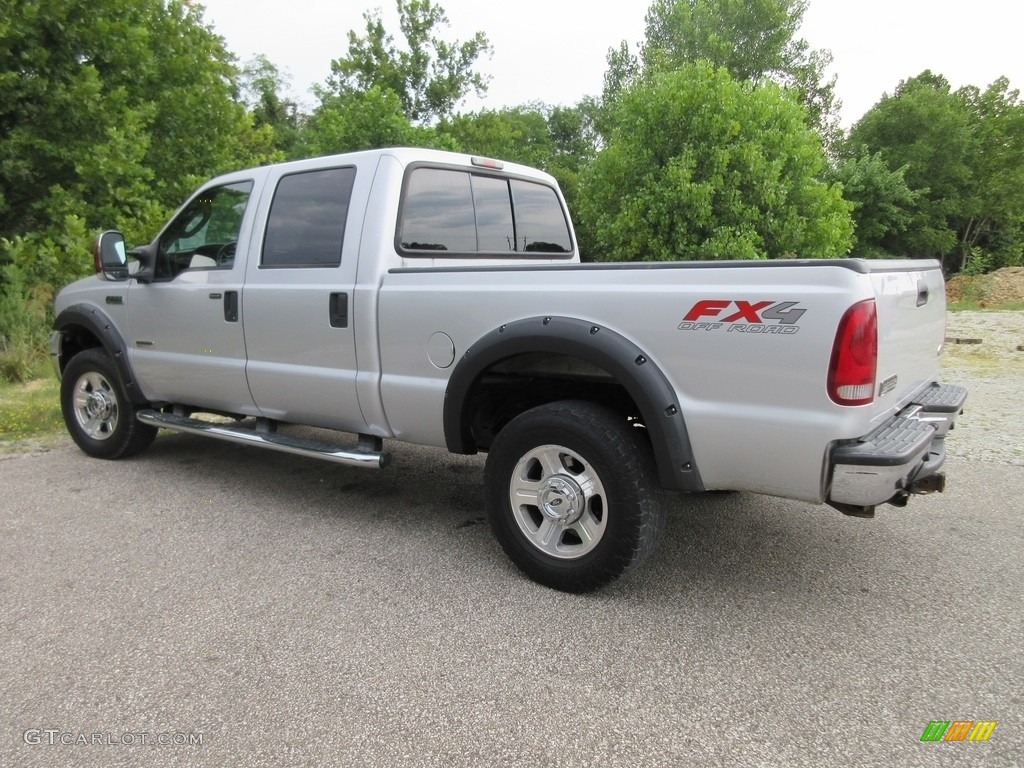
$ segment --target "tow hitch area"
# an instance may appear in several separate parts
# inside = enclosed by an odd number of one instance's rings
[[[935,492],[943,492],[945,485],[945,474],[941,472],[936,472],[911,483],[907,490],[911,494],[925,495]]]
[[[898,507],[906,507],[911,495],[924,495],[936,492],[943,492],[945,485],[945,474],[941,472],[936,472],[909,483],[906,488],[902,489],[885,503]],[[831,506],[844,514],[848,516],[864,518],[875,518],[875,506],[862,506],[830,502]]]

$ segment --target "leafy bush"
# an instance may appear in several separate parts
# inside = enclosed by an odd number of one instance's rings
[[[0,269],[2,280],[0,287],[0,378],[9,381],[28,381],[38,370],[41,362],[45,360],[52,290],[42,285],[31,285],[26,278],[24,271],[17,264],[9,264]]]
[[[701,62],[637,83],[619,97],[614,116],[615,128],[608,144],[586,168],[579,209],[581,240],[589,239],[596,260],[754,259],[789,256],[826,257],[844,255],[852,245],[853,223],[839,186],[823,182],[825,158],[820,139],[807,125],[806,113],[790,94],[771,84],[755,85],[734,80],[727,71]]]

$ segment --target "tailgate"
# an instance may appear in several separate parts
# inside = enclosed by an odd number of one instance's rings
[[[892,261],[868,262],[876,300],[878,324],[878,349],[876,402],[876,418],[880,418],[905,404],[924,387],[937,379],[944,344],[946,303],[944,279],[938,262],[929,260],[920,262]]]

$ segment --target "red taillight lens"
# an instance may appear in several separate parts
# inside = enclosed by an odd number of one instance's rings
[[[875,301],[871,299],[856,304],[847,311],[840,322],[833,347],[828,376],[828,394],[833,401],[841,405],[863,405],[873,403],[878,349],[877,332],[877,317]]]

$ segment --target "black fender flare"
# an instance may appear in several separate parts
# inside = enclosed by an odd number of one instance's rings
[[[487,333],[467,349],[453,371],[446,388],[443,421],[446,444],[450,452],[464,454],[476,453],[477,447],[471,433],[470,394],[485,371],[502,360],[526,353],[556,353],[574,357],[596,365],[609,373],[624,387],[639,409],[653,446],[661,484],[667,489],[702,492],[703,486],[694,458],[683,415],[675,392],[665,375],[636,344],[618,333],[588,321],[567,317],[548,316],[523,319],[508,323]]]
[[[54,331],[63,332],[69,327],[76,326],[83,328],[97,339],[112,359],[120,375],[126,396],[132,404],[143,405],[149,402],[140,389],[130,366],[128,358],[128,347],[110,317],[99,308],[89,304],[81,303],[69,306],[55,318],[53,326]]]

